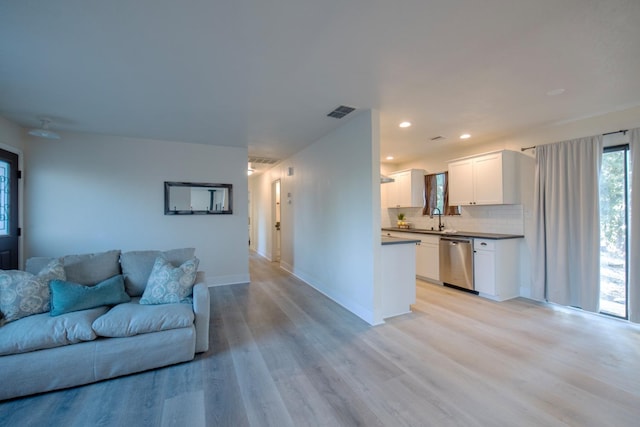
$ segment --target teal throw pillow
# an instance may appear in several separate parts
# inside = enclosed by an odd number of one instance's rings
[[[53,259],[36,275],[24,271],[14,270],[4,270],[0,271],[0,311],[4,317],[3,321],[7,322],[17,320],[24,317],[49,311],[50,307],[50,298],[49,281],[57,279],[65,281],[66,277],[62,259]]]
[[[186,261],[178,267],[174,267],[171,263],[162,257],[158,257],[155,261],[153,268],[148,280],[147,284],[139,304],[155,304],[176,303],[188,301],[188,297],[192,294],[192,290],[196,277],[199,261],[196,257]]]
[[[50,312],[51,316],[57,316],[66,313],[77,311],[108,305],[115,305],[121,303],[130,301],[130,297],[125,291],[123,275],[116,275],[93,286],[87,286],[61,280],[54,280],[50,282],[51,298],[51,308]]]

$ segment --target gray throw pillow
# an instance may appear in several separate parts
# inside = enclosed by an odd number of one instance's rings
[[[120,266],[119,262],[120,254],[120,250],[111,250],[105,252],[74,255],[67,255],[62,258],[65,270],[66,278],[69,281],[89,286],[95,285],[116,275],[120,274]],[[54,258],[44,257],[32,257],[27,260],[26,265],[26,271],[35,274],[47,265]]]
[[[162,304],[177,303],[185,301],[192,293],[192,289],[195,282],[199,261],[196,257],[185,262],[178,267],[174,267],[172,264],[162,257],[157,257],[142,297],[139,304]]]
[[[119,264],[120,250],[111,250],[106,252],[77,255],[68,255],[63,258],[67,280],[72,282],[90,286],[95,285],[121,273]]]
[[[127,293],[131,296],[141,296],[145,289],[156,259],[161,256],[175,266],[179,266],[188,260],[194,257],[195,252],[195,248],[183,248],[164,251],[150,250],[125,252],[120,255],[120,262],[125,282],[125,288]]]
[[[66,280],[65,271],[61,259],[54,259],[48,264],[36,275],[24,271],[14,270],[2,270],[0,274],[0,309],[6,322],[17,320],[24,317],[49,311],[50,307],[50,297],[49,282],[52,280]]]

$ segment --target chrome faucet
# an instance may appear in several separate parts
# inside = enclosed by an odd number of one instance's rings
[[[443,230],[445,226],[442,223],[441,218],[442,214],[440,209],[436,207],[437,208],[433,208],[431,212],[430,218],[433,218],[434,213],[437,209],[438,213],[437,214],[438,216],[438,230],[441,231]]]

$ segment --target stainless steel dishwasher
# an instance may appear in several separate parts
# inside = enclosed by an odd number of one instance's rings
[[[439,257],[440,279],[445,285],[477,293],[474,289],[473,258],[473,239],[457,237],[441,237],[439,247]]]

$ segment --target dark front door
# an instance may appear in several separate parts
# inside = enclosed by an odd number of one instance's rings
[[[18,269],[18,239],[19,235],[18,222],[18,155],[4,150],[0,149],[0,269]]]

